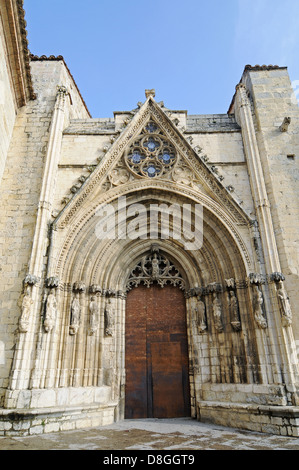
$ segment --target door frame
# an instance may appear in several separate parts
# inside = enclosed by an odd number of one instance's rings
[[[182,388],[183,407],[186,412],[185,416],[191,416],[194,414],[192,408],[192,399],[191,384],[194,382],[190,376],[191,367],[190,369],[190,356],[188,319],[187,304],[186,299],[184,302],[184,328],[185,330],[183,343],[181,339],[178,341],[160,341],[164,344],[179,342],[181,349],[181,366]],[[150,340],[150,335],[149,337],[146,332],[145,341],[145,345],[146,357],[145,362],[146,370],[145,374],[146,378],[147,407],[147,418],[153,418],[155,413],[153,401],[154,399],[152,367],[153,366],[152,361],[151,346],[156,343]],[[125,331],[125,351],[124,367],[126,372],[125,376],[127,377],[126,358],[127,348],[126,350],[127,331]],[[126,298],[125,315],[125,330],[128,327],[126,326],[128,307],[127,300]],[[126,385],[125,383],[124,406],[124,417],[126,417]],[[152,287],[154,286],[162,290],[162,287],[154,283]],[[170,286],[175,289],[180,289],[176,286]],[[146,289],[150,286],[141,286]],[[169,336],[171,339],[171,331],[169,331]],[[133,289],[138,289],[139,285]]]

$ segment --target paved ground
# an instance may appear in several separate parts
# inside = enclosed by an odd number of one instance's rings
[[[299,438],[284,437],[237,430],[214,425],[204,424],[190,418],[166,420],[151,419],[141,420],[126,420],[104,427],[25,437],[0,437],[0,450],[99,450],[106,451],[105,455],[110,455],[108,451],[125,450],[127,455],[129,451],[144,451],[152,451],[166,450],[170,452],[188,451],[189,454],[201,450],[299,450]]]

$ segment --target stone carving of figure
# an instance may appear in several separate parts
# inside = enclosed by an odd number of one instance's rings
[[[19,324],[19,330],[21,333],[25,333],[28,331],[29,325],[29,321],[32,308],[33,301],[30,294],[30,290],[31,289],[27,288],[22,301],[22,312]]]
[[[75,335],[77,332],[79,328],[80,323],[81,309],[79,299],[79,295],[77,292],[72,302],[71,309],[71,322],[69,331],[71,335]]]
[[[99,310],[95,295],[94,297],[93,295],[91,298],[91,300],[89,306],[90,317],[89,322],[89,335],[93,335],[96,331],[98,327],[98,322]]]
[[[157,279],[159,278],[159,260],[157,259],[157,255],[155,254],[152,260],[152,278],[156,280]]]
[[[231,324],[235,331],[239,331],[241,328],[241,324],[239,314],[239,310],[238,301],[235,293],[232,289],[229,292],[229,304],[230,312],[232,320],[231,319]]]
[[[264,328],[263,329],[267,327],[267,322],[263,314],[262,305],[263,307],[263,295],[259,288],[255,286],[253,297],[253,303],[254,313],[255,319],[260,328]]]
[[[222,317],[221,304],[219,299],[216,293],[213,293],[213,313],[215,325],[215,327],[218,332],[222,332],[223,330]]]
[[[282,319],[283,326],[290,326],[292,322],[292,314],[288,296],[283,286],[282,282],[279,283],[279,288],[277,292],[278,297],[279,301]]]
[[[45,331],[48,332],[52,330],[54,326],[56,318],[57,310],[57,301],[54,293],[52,291],[48,296],[46,306],[46,311],[44,325]]]
[[[207,327],[205,316],[205,310],[206,310],[204,302],[200,299],[199,299],[197,303],[196,314],[197,312],[197,327],[199,332],[202,333],[205,331],[206,331]]]
[[[105,334],[108,336],[113,336],[114,318],[114,313],[111,304],[111,300],[109,299],[106,305],[105,312]]]

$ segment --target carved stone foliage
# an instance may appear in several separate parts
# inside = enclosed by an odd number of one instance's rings
[[[144,256],[134,269],[131,272],[127,284],[127,289],[128,291],[137,286],[143,284],[149,287],[155,282],[163,288],[166,285],[178,286],[180,289],[185,290],[185,281],[178,270],[167,257],[160,253],[159,250],[153,251],[149,255]]]
[[[33,286],[39,282],[39,278],[36,276],[31,274],[27,274],[24,280],[24,285],[27,286]]]
[[[46,287],[50,289],[55,288],[57,288],[59,284],[59,278],[54,276],[46,279],[45,283]]]

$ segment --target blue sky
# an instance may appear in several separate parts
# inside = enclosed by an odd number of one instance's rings
[[[226,113],[246,64],[273,65],[287,66],[292,82],[299,81],[299,0],[92,0],[24,0],[30,52],[37,55],[63,55],[70,70],[93,117],[113,117],[113,111],[130,110],[136,108],[137,101],[145,101],[144,89],[155,88],[157,101],[164,101],[166,107],[173,109],[185,109],[191,114]]]

